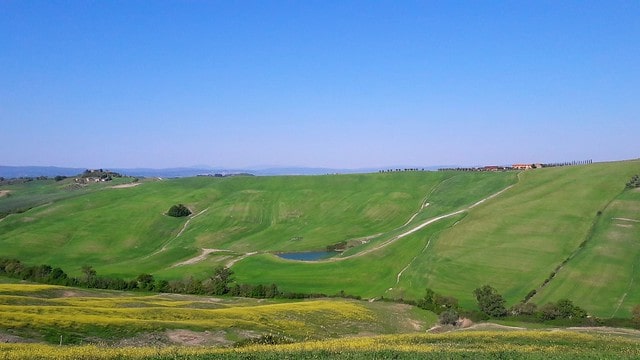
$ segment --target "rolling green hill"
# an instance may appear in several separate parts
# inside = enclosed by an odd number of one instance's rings
[[[220,178],[202,177],[144,182],[134,187],[113,188],[107,187],[78,196],[64,197],[20,214],[12,214],[0,221],[0,244],[4,257],[14,257],[33,264],[47,263],[78,274],[82,265],[91,265],[101,274],[132,278],[144,271],[166,279],[209,276],[216,265],[231,265],[240,283],[275,283],[285,291],[337,293],[341,291],[366,297],[419,298],[427,287],[458,298],[463,306],[474,307],[473,289],[489,283],[503,293],[511,305],[533,290],[538,291],[531,301],[541,303],[567,297],[597,316],[627,316],[632,306],[640,302],[640,293],[634,290],[635,263],[640,253],[637,244],[639,223],[614,218],[638,220],[638,191],[623,189],[631,176],[640,173],[640,160],[513,172],[419,172],[293,177],[246,177]],[[317,263],[286,260],[274,255],[279,252],[322,250],[343,241],[351,247],[340,255]],[[176,203],[186,204],[194,213],[188,218],[172,218],[163,214]],[[23,190],[2,187],[17,195]]]

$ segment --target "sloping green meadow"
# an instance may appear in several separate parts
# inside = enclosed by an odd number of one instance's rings
[[[136,187],[115,189],[110,188],[38,207],[25,213],[9,215],[0,224],[0,243],[4,249],[3,256],[12,256],[38,263],[45,263],[71,270],[85,264],[93,265],[102,274],[134,275],[143,271],[154,272],[198,254],[200,248],[220,248],[239,252],[323,249],[327,245],[347,239],[387,231],[402,224],[419,208],[426,194],[452,174],[436,173],[404,173],[395,174],[295,177],[252,177],[220,178],[200,177],[146,182]],[[184,202],[197,216],[191,219],[164,216],[170,205]],[[20,189],[11,191],[18,196]],[[181,232],[188,220],[188,226]]]
[[[531,300],[539,304],[565,296],[597,316],[627,316],[633,304],[640,303],[640,295],[633,285],[636,275],[638,223],[614,218],[637,220],[637,191],[623,189],[630,176],[640,173],[640,160],[530,170],[522,172],[413,172],[348,175],[214,178],[204,177],[144,182],[137,187],[105,189],[50,203],[20,214],[13,214],[0,221],[0,243],[4,257],[12,256],[33,264],[47,263],[78,275],[81,265],[93,265],[99,274],[131,278],[144,272],[166,279],[209,276],[216,265],[231,265],[238,283],[275,284],[284,291],[335,293],[342,291],[359,296],[418,299],[427,286],[442,294],[456,296],[467,309],[474,306],[472,290],[486,283],[496,287],[512,305],[534,289],[538,294]],[[290,261],[276,257],[275,252],[320,250],[342,241],[360,244],[333,259],[317,262]],[[184,203],[194,212],[190,218],[172,218],[164,215],[171,205]],[[418,229],[425,221],[450,214]],[[209,255],[196,258],[204,249],[210,249]]]
[[[611,316],[624,292],[628,292],[621,314],[628,314],[633,304],[640,303],[639,293],[627,290],[638,257],[637,238],[629,233],[622,242],[602,245],[611,250],[607,260],[590,253],[595,250],[600,238],[615,228],[605,226],[607,218],[619,216],[605,210],[610,201],[619,197],[631,175],[640,172],[640,161],[631,161],[581,166],[543,169],[523,172],[519,183],[504,194],[469,211],[465,218],[433,239],[431,246],[406,272],[406,280],[414,283],[423,283],[441,292],[459,297],[462,304],[468,307],[473,306],[472,290],[482,284],[491,284],[504,294],[509,304],[522,300],[530,290],[536,290],[542,294],[531,299],[540,304],[563,297],[570,298],[593,314],[600,316]],[[539,288],[549,276],[570,257],[566,265],[566,269],[582,269],[582,282],[564,281],[554,277],[546,288]],[[592,292],[590,284],[599,282],[603,280],[600,290]],[[588,245],[578,253],[580,246],[586,239]],[[596,237],[590,234],[595,221]],[[619,274],[604,280],[607,275],[614,273]],[[599,210],[607,214],[598,215]],[[582,291],[573,291],[581,287]],[[624,228],[631,231],[635,228]]]
[[[574,257],[558,271],[553,280],[533,300],[542,302],[553,301],[562,298],[574,298],[576,303],[603,316],[618,317],[629,317],[631,308],[640,303],[640,234],[640,189],[626,190],[613,200],[596,219],[592,231],[586,238],[586,242],[583,248],[579,248]]]

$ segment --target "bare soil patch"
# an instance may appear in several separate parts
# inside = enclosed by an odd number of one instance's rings
[[[583,332],[594,332],[604,334],[626,335],[636,337],[640,337],[640,330],[631,329],[625,328],[601,327],[570,327],[566,329],[569,330]]]
[[[0,198],[4,197],[9,195],[11,191],[7,190],[0,190]]]
[[[231,250],[215,249],[211,249],[203,248],[201,254],[195,257],[179,263],[173,265],[172,267],[176,267],[181,266],[194,264],[202,261],[205,260],[208,255],[212,253],[219,252],[228,252]]]
[[[136,347],[149,346],[160,347],[165,346],[169,343],[169,339],[165,334],[157,333],[144,333],[138,335],[134,337],[123,339],[116,342],[112,345],[116,347]]]
[[[191,346],[214,345],[228,345],[232,344],[232,341],[228,340],[224,331],[217,331],[213,332],[207,331],[201,332],[197,332],[189,330],[168,330],[165,332],[167,337],[172,343],[182,345]]]
[[[611,218],[614,220],[625,221],[629,222],[633,222],[640,223],[640,220],[627,218]]]
[[[117,185],[110,187],[114,189],[128,188],[135,187],[141,184],[142,183],[137,182],[136,183],[132,183]]]
[[[36,342],[35,340],[31,339],[29,339],[14,335],[10,334],[2,333],[0,331],[0,343],[32,343]]]
[[[474,325],[473,321],[467,318],[462,318],[461,320],[460,318],[460,322],[459,326],[462,328],[468,328]]]
[[[509,326],[492,323],[478,323],[480,324],[475,324],[461,330],[526,330],[526,328],[522,327]]]
[[[80,297],[83,295],[78,292],[69,290],[66,290],[62,292],[62,296],[61,297],[65,298],[76,297]]]

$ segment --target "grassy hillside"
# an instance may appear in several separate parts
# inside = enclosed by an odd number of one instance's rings
[[[40,207],[23,214],[11,215],[0,222],[0,244],[7,250],[5,255],[63,267],[72,271],[84,264],[93,265],[100,273],[133,276],[142,272],[157,272],[198,254],[201,247],[231,250],[240,254],[247,252],[292,251],[323,249],[330,244],[389,231],[402,225],[420,208],[429,193],[439,194],[450,184],[461,193],[426,210],[434,214],[450,208],[468,197],[475,198],[510,183],[510,174],[477,174],[456,182],[457,173],[408,173],[299,177],[194,178],[149,182],[130,188],[107,189]],[[168,217],[163,214],[170,206],[181,202],[191,208],[195,216],[190,219]],[[193,270],[183,267],[169,273],[179,276]],[[465,192],[464,187],[475,179],[479,182],[469,190],[478,194]],[[212,261],[225,261],[213,255]],[[210,262],[198,266],[212,266]]]
[[[132,178],[116,178],[112,181],[107,183],[95,183],[90,186],[80,186],[73,183],[73,179],[69,179],[61,181],[47,180],[36,180],[20,182],[10,185],[0,185],[0,219],[12,213],[26,211],[35,207],[73,197],[81,196],[93,191],[99,190],[103,188],[121,184],[131,182]]]
[[[605,210],[610,201],[620,196],[629,178],[640,171],[640,160],[570,167],[542,169],[522,172],[520,182],[502,195],[471,210],[459,223],[434,237],[428,250],[421,254],[403,276],[403,285],[410,287],[417,283],[425,284],[442,293],[457,296],[465,306],[473,306],[472,290],[483,284],[491,284],[504,294],[510,304],[522,299],[531,290],[539,288],[547,277],[589,237],[592,225],[598,219],[612,218],[613,214],[598,216],[598,211]],[[553,279],[550,286],[541,292],[544,296],[534,297],[533,301],[541,303],[561,297],[568,297],[589,311],[600,316],[610,316],[618,304],[620,297],[629,284],[629,274],[633,274],[638,252],[635,245],[630,246],[630,234],[625,243],[617,244],[619,250],[610,252],[611,257],[608,261],[589,265],[593,259],[571,259],[568,268],[576,261],[585,261],[578,267],[591,273],[585,283],[573,283],[557,284],[563,280]],[[600,293],[610,295],[594,297],[589,289],[578,292],[571,291],[594,281],[604,273],[618,273],[618,278],[610,278]],[[627,314],[632,304],[640,302],[639,294],[629,290],[622,313]],[[586,256],[594,247],[584,248],[582,256]],[[601,228],[603,234],[612,229]],[[615,262],[615,268],[608,267]],[[429,234],[420,234],[425,238]]]
[[[427,286],[442,294],[456,296],[467,309],[475,306],[472,290],[484,284],[492,284],[514,305],[533,289],[539,293],[531,300],[539,304],[567,297],[597,316],[626,316],[634,304],[640,303],[640,294],[635,289],[638,225],[633,221],[611,219],[618,218],[638,220],[638,191],[622,191],[630,176],[640,173],[639,160],[530,170],[518,173],[422,172],[295,177],[193,178],[145,182],[137,187],[104,189],[50,203],[21,214],[13,214],[0,221],[0,244],[4,253],[34,264],[47,263],[77,274],[83,264],[93,265],[100,274],[132,278],[145,271],[159,278],[174,279],[190,275],[205,278],[216,265],[231,265],[239,283],[275,283],[284,291],[336,293],[341,291],[366,297],[420,298]],[[303,262],[280,259],[274,252],[319,250],[341,241],[358,244],[341,255],[321,262]],[[190,218],[173,218],[163,215],[171,205],[184,203],[194,212]],[[546,287],[541,285],[557,271]],[[195,258],[208,248],[209,254]],[[19,193],[18,189],[1,189]]]
[[[638,284],[640,277],[640,188],[631,190],[626,190],[607,205],[596,219],[591,233],[586,236],[584,247],[578,249],[575,254],[557,273],[553,280],[532,300],[541,302],[554,301],[561,298],[572,298],[580,305],[606,317],[628,317],[633,306],[640,304],[640,288]]]
[[[546,288],[540,289],[544,281],[591,236],[592,226],[597,219],[610,219],[614,217],[637,219],[637,203],[628,200],[638,193],[630,190],[621,195],[627,180],[634,174],[640,172],[640,161],[631,161],[583,166],[543,169],[520,173],[520,182],[499,196],[455,217],[444,219],[391,245],[362,257],[343,261],[312,264],[289,262],[268,256],[252,257],[239,262],[235,268],[243,281],[274,279],[278,283],[309,291],[335,292],[342,289],[366,296],[380,296],[400,298],[417,298],[423,295],[425,287],[430,287],[440,293],[456,296],[466,308],[475,306],[472,290],[484,284],[494,285],[512,305],[523,299],[528,292],[535,289],[541,293],[532,300],[541,304],[564,297],[570,298],[593,314],[600,316],[628,316],[632,306],[640,302],[640,298],[631,285],[637,271],[637,227],[634,222],[623,221],[595,232],[620,237],[612,230],[625,232],[624,242],[606,246],[609,259],[572,258]],[[606,208],[610,201],[620,196],[625,200],[626,212],[596,214]],[[564,281],[562,275],[569,272],[574,263],[584,271],[573,276],[581,281]],[[592,248],[597,245],[595,238],[579,255],[593,257]],[[610,209],[619,209],[622,203],[614,202]],[[589,286],[601,283],[601,288]]]

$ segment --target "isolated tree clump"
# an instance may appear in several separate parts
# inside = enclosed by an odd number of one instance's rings
[[[454,326],[458,324],[459,316],[458,312],[454,309],[450,309],[443,311],[439,316],[439,323],[443,325],[454,325]]]
[[[474,290],[474,294],[477,300],[478,306],[483,313],[492,317],[501,317],[507,315],[507,310],[505,307],[505,301],[503,297],[497,291],[497,290],[489,285],[485,285],[481,287]]]
[[[443,296],[435,292],[431,289],[427,288],[424,298],[418,300],[417,305],[420,308],[435,312],[437,315],[447,310],[458,310],[458,301],[456,298],[449,296]]]
[[[178,205],[174,205],[168,210],[167,215],[174,217],[181,217],[188,216],[192,213],[191,212],[187,207],[182,204],[176,204]]]

